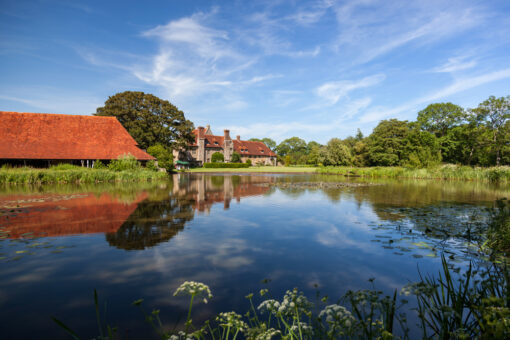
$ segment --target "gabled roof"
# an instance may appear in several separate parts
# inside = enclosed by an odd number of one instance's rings
[[[247,141],[232,139],[235,151],[242,155],[251,156],[257,155],[264,156],[271,156],[275,157],[277,155],[271,151],[267,145],[262,142]],[[205,148],[224,148],[224,136],[217,136],[205,134]],[[198,129],[196,129],[191,132],[195,137],[195,143],[188,145],[191,146],[197,146]]]
[[[264,142],[252,141],[233,140],[234,146],[235,151],[242,155],[253,155],[276,156],[276,154],[269,149]]]
[[[155,158],[137,147],[137,143],[115,117],[88,116],[57,114],[6,112],[0,111],[0,159],[46,159],[55,160],[62,159],[71,160],[88,159],[93,160],[97,159],[104,160],[115,159],[125,154],[130,154],[139,160],[151,160]]]

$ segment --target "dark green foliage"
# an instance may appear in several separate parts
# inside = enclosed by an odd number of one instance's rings
[[[123,155],[125,156],[121,156],[117,159],[111,161],[108,166],[108,169],[114,171],[135,171],[139,169],[140,169],[141,165],[140,164],[134,156],[130,155]]]
[[[382,120],[368,137],[367,146],[367,151],[370,162],[371,165],[394,166],[400,163],[405,143],[405,139],[409,133],[410,129],[408,121],[400,121],[396,119]]]
[[[96,160],[94,163],[93,168],[96,169],[107,169],[107,167],[104,163],[99,160]]]
[[[441,153],[438,138],[432,133],[416,129],[412,129],[405,138],[401,154],[401,159],[400,164],[403,165],[416,168],[421,168],[434,166],[439,164],[441,160]]]
[[[214,152],[211,157],[212,164],[213,163],[219,163],[224,161],[224,155],[222,153],[218,152]]]
[[[167,170],[168,171],[172,171],[174,167],[173,164],[173,155],[171,150],[160,144],[156,144],[156,145],[149,147],[147,150],[148,153],[153,156],[157,159],[158,165],[159,167]],[[148,167],[152,166],[148,164]]]
[[[245,163],[204,163],[203,167],[206,168],[249,168],[251,165],[251,163],[247,163],[249,162]]]
[[[167,147],[173,147],[184,146],[193,141],[193,137],[191,133],[193,129],[193,123],[185,119],[184,114],[168,101],[159,98],[151,94],[146,94],[142,92],[126,91],[109,97],[104,106],[97,108],[95,115],[100,116],[115,116],[119,121],[136,141],[142,149],[146,149],[150,146],[155,145],[159,143]]]
[[[252,165],[252,163],[251,159],[247,159],[245,163],[246,165],[247,163],[248,167]]]
[[[241,155],[239,153],[235,152],[234,151],[231,157],[231,162],[234,163],[240,163],[241,161]]]
[[[325,165],[341,166],[352,165],[352,156],[349,147],[341,140],[337,138],[333,138],[328,142],[326,146],[321,148],[319,152],[319,162]]]
[[[417,121],[420,125],[421,129],[433,133],[439,138],[446,136],[452,128],[459,125],[465,119],[465,113],[463,108],[457,105],[447,102],[449,103],[437,103],[428,105],[426,108],[418,113]]]

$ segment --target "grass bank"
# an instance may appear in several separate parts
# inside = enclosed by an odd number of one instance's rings
[[[255,167],[243,168],[195,168],[187,170],[185,172],[199,173],[203,173],[207,172],[211,173],[221,173],[225,172],[233,173],[231,172],[240,173],[285,173],[311,173],[316,172],[318,168],[314,167],[295,167],[273,166],[253,166]]]
[[[444,165],[439,167],[431,168],[415,169],[400,167],[365,167],[361,168],[353,167],[322,167],[317,169],[317,173],[330,174],[335,174],[349,176],[355,176],[376,178],[380,177],[393,178],[432,179],[457,180],[467,180],[493,182],[510,183],[510,167],[506,166],[484,168],[478,167],[461,166],[453,165]]]
[[[96,169],[77,167],[63,170],[49,168],[49,169],[22,168],[0,169],[0,184],[38,184],[61,183],[86,183],[109,182],[139,182],[165,179],[169,176],[166,173],[143,169],[116,171],[108,169]]]

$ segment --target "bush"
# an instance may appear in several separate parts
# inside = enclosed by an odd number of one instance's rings
[[[49,168],[49,169],[54,170],[69,170],[80,169],[83,167],[72,165],[73,164],[63,163],[59,163],[61,164],[54,165]]]
[[[94,163],[94,164],[93,168],[96,169],[107,169],[107,167],[104,163],[99,160],[96,160]]]
[[[235,152],[234,151],[231,158],[231,162],[234,163],[241,163],[241,155],[239,153]]]
[[[147,150],[148,153],[156,158],[158,162],[158,166],[167,170],[168,171],[172,171],[174,167],[173,164],[173,156],[172,151],[160,144],[156,144],[156,145],[149,147]],[[155,167],[154,163],[153,161],[154,169]]]
[[[124,155],[122,156],[121,156],[117,159],[110,162],[108,166],[108,169],[115,171],[135,170],[139,170],[140,168],[140,164],[134,156],[130,155]]]
[[[252,163],[251,159],[247,159],[245,163],[246,164],[248,164],[248,167],[252,165]]]
[[[151,160],[146,163],[146,168],[153,171],[157,171],[158,169],[156,165],[154,160]]]
[[[223,162],[224,160],[224,155],[222,153],[218,152],[214,152],[211,157],[211,159],[212,163],[216,163]]]
[[[245,163],[204,163],[203,167],[206,168],[249,168],[251,164]]]

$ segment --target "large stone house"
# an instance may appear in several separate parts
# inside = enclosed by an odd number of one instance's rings
[[[115,117],[107,117],[75,115],[9,112],[0,111],[0,165],[7,164],[16,166],[25,165],[40,167],[47,167],[53,164],[66,163],[91,167],[96,159],[106,162],[116,159],[120,156],[130,154],[143,163],[155,158],[139,148],[137,143]]]
[[[212,153],[219,152],[223,154],[225,162],[231,162],[232,156],[234,152],[240,154],[242,163],[250,159],[253,165],[259,164],[262,165],[276,165],[277,159],[276,154],[269,149],[263,142],[247,141],[241,140],[239,134],[235,139],[231,139],[229,130],[224,130],[224,136],[214,136],[209,125],[205,128],[199,127],[193,131],[195,138],[195,142],[187,146],[185,150],[178,150],[174,151],[174,158],[177,160],[186,161],[196,165],[201,165],[207,162],[211,162]]]

